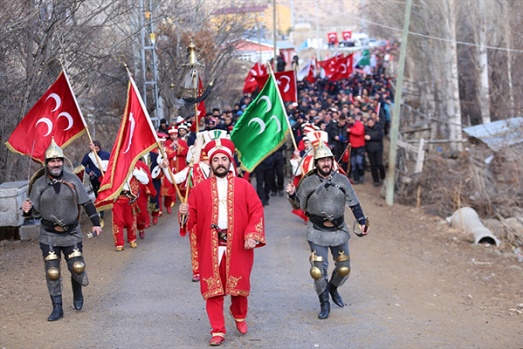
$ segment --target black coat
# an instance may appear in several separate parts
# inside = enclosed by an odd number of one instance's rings
[[[383,129],[380,124],[375,123],[374,127],[365,126],[365,135],[369,135],[371,138],[370,140],[366,140],[365,142],[366,152],[373,152],[378,151],[383,149],[383,140],[384,134]]]

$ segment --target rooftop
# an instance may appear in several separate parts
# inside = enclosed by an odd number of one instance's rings
[[[485,124],[482,124],[464,128],[463,131],[470,137],[476,138],[485,143],[488,147],[494,151],[498,151],[505,147],[509,147],[518,144],[523,143],[523,116],[514,118],[496,121]]]

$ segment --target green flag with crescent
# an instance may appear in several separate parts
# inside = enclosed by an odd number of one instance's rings
[[[275,151],[284,143],[289,132],[289,125],[284,105],[275,81],[274,74],[271,73],[262,90],[246,109],[235,124],[230,137],[234,144],[238,153],[238,158],[241,163],[241,168],[249,172],[253,171],[255,167],[267,157]]]
[[[368,49],[364,49],[366,50],[363,50],[362,54],[357,64],[358,65],[361,67],[370,65],[370,61],[371,57],[370,52]]]

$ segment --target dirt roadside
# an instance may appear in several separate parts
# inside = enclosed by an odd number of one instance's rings
[[[257,252],[251,297],[250,334],[241,338],[231,330],[224,347],[281,348],[523,348],[523,264],[517,262],[512,254],[490,246],[472,245],[472,237],[449,228],[442,219],[425,215],[420,210],[399,205],[387,206],[371,183],[355,187],[362,205],[372,222],[371,235],[365,238],[352,237],[351,242],[352,278],[339,290],[348,306],[341,309],[334,307],[329,320],[319,321],[316,317],[319,307],[308,272],[308,254],[303,224],[290,213],[290,208],[284,197],[273,197],[266,211],[268,245]],[[65,318],[54,323],[46,322],[51,307],[45,284],[42,262],[37,242],[2,241],[0,249],[0,348],[141,348],[146,347],[199,348],[208,346],[208,324],[197,284],[191,283],[187,241],[177,234],[173,216],[162,216],[159,224],[146,232],[146,239],[139,242],[138,249],[117,253],[113,249],[109,215],[103,236],[83,242],[91,285],[85,289],[86,305],[80,313],[70,309],[71,292],[67,277],[64,281]],[[349,214],[347,222],[354,221]]]

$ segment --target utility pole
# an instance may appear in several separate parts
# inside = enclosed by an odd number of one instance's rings
[[[318,1],[320,0],[316,0],[315,6],[316,18],[316,47],[317,45],[316,52],[316,62],[319,62],[320,60],[320,46],[319,27],[319,18],[318,12],[319,14]]]
[[[143,81],[144,85],[143,90],[143,100],[146,108],[151,104],[155,106],[155,111],[151,119],[158,127],[160,119],[164,118],[163,103],[158,91],[158,72],[157,59],[155,50],[156,36],[153,23],[153,0],[140,0],[140,25],[142,53],[141,51]]]
[[[290,0],[291,19],[291,27],[293,31],[295,27],[294,7],[294,0]]]
[[[386,202],[390,207],[393,203],[394,199],[394,193],[397,151],[397,140],[399,133],[399,122],[401,107],[403,81],[404,79],[404,70],[409,26],[412,0],[407,0],[406,4],[404,24],[402,36],[398,72],[398,79],[397,81],[393,112],[391,118],[390,141],[389,159],[387,175],[385,182],[386,192]]]
[[[274,50],[274,54],[273,65],[274,69],[276,67],[277,49],[277,34],[276,7],[276,0],[273,0],[273,38],[274,44],[273,42]]]
[[[258,63],[262,64],[262,54],[261,37],[261,33],[259,20],[258,13],[256,13],[255,16],[257,32],[258,46],[259,51],[258,56]]]

